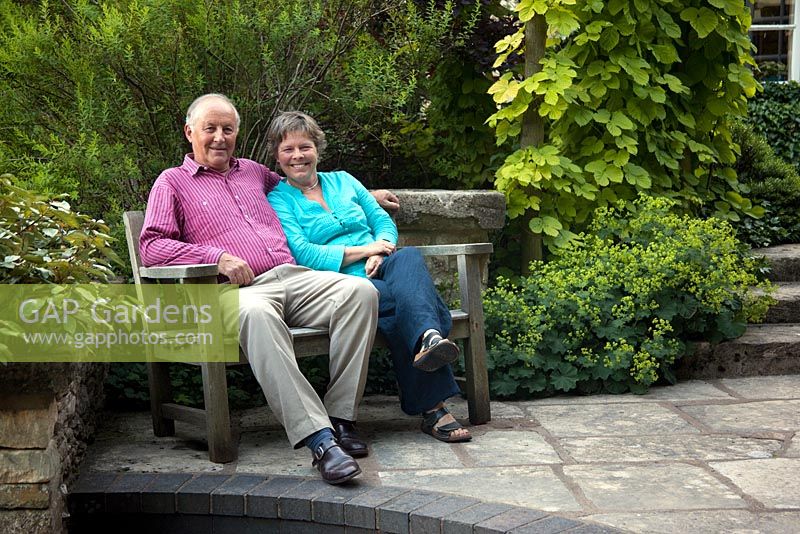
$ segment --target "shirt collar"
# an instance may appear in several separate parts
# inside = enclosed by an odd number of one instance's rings
[[[197,177],[201,172],[209,170],[208,167],[198,164],[194,159],[194,153],[187,153],[185,156],[182,166],[192,177]],[[229,166],[231,170],[236,169],[240,166],[237,158],[231,156]]]

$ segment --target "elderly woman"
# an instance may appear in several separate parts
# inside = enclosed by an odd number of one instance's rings
[[[280,218],[291,250],[298,264],[318,270],[328,270],[369,278],[380,292],[378,328],[389,344],[400,390],[401,408],[409,415],[423,414],[422,431],[442,441],[457,442],[470,440],[471,436],[444,407],[444,400],[459,392],[450,364],[458,358],[459,348],[447,338],[451,327],[451,314],[437,292],[420,253],[412,247],[395,250],[398,235],[396,225],[356,178],[343,171],[317,172],[317,162],[326,145],[325,136],[313,118],[299,112],[284,112],[273,121],[268,132],[269,148],[286,177],[269,195],[269,200]]]

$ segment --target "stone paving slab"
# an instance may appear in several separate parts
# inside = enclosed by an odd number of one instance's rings
[[[800,523],[800,512],[765,512],[757,513],[741,510],[716,510],[712,511],[690,511],[647,513],[618,513],[589,515],[583,518],[635,532],[653,534],[696,533],[741,533],[797,534]]]
[[[307,448],[293,449],[290,445],[283,430],[261,431],[243,433],[240,440],[236,473],[266,473],[291,476],[314,476],[316,472],[311,466],[311,453]]]
[[[386,485],[413,488],[423,488],[465,496],[492,500],[519,506],[533,507],[548,511],[578,511],[580,507],[571,492],[549,467],[525,467],[474,468],[452,469],[431,469],[407,471],[384,471],[380,473],[381,482]]]
[[[709,465],[728,478],[746,493],[770,508],[783,509],[800,509],[800,459],[792,458],[774,458],[759,460],[720,462],[714,462]]]
[[[790,442],[785,455],[787,457],[800,457],[800,436],[795,435]]]
[[[380,465],[387,469],[397,469],[428,468],[432,466],[445,467],[463,467],[463,465],[450,446],[437,441],[419,431],[407,432],[386,432],[373,440],[370,445],[372,451]]]
[[[611,404],[670,401],[686,401],[720,399],[733,399],[728,393],[720,389],[710,382],[697,380],[686,380],[670,386],[658,386],[651,388],[648,393],[640,395],[628,394],[614,395],[610,394],[592,395],[563,395],[516,403],[516,405],[523,407],[570,404],[600,404],[604,405]]]
[[[471,441],[460,446],[467,454],[473,465],[482,467],[510,465],[555,464],[561,463],[562,460],[554,448],[540,435],[534,432],[519,430],[507,430],[503,431],[489,431]]]
[[[587,465],[565,466],[563,471],[580,486],[588,499],[598,508],[611,511],[670,510],[678,508],[686,510],[708,508],[746,508],[747,504],[741,497],[702,468],[687,464],[672,463],[649,465],[645,464]]]
[[[780,400],[776,401],[761,401],[747,402],[730,405],[700,405],[682,406],[680,409],[714,430],[721,432],[743,432],[766,431],[791,432],[800,430],[800,400]]]
[[[724,379],[719,380],[721,385],[732,390],[739,396],[749,399],[800,399],[800,375],[780,375],[782,376],[760,377],[751,377]]]
[[[665,407],[650,403],[630,403],[613,405],[583,405],[579,410],[571,406],[553,406],[535,405],[527,407],[528,415],[534,418],[554,436],[621,435],[654,434],[693,433],[699,432],[677,414]]]
[[[775,439],[771,440],[765,439],[743,438],[732,436],[713,436],[674,434],[674,435],[609,437],[561,438],[560,444],[576,462],[615,462],[622,458],[633,462],[671,460],[715,460],[730,459],[771,458],[783,445],[783,441]]]

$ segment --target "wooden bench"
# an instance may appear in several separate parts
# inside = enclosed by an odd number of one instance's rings
[[[453,324],[450,339],[464,339],[465,372],[464,388],[468,399],[469,418],[472,424],[482,424],[490,421],[490,409],[481,292],[480,266],[492,251],[491,243],[425,246],[417,247],[424,256],[457,256],[461,309],[451,310]],[[200,409],[176,404],[172,397],[167,363],[149,362],[147,366],[154,435],[159,436],[174,435],[174,421],[178,420],[205,427],[208,441],[209,457],[212,462],[225,463],[237,459],[237,448],[232,439],[225,369],[227,365],[248,364],[242,352],[238,363],[196,363],[201,367],[205,409]],[[139,239],[144,219],[144,212],[131,210],[123,215],[128,246],[135,284],[164,283],[198,283],[217,284],[217,264],[143,267],[140,260]],[[303,357],[327,354],[329,349],[328,330],[309,328],[291,328],[296,356]],[[375,346],[387,346],[379,334]]]

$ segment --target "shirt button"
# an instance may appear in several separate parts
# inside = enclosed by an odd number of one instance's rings
[[[237,199],[239,199],[239,196],[237,195],[235,195],[235,199],[239,200]]]

